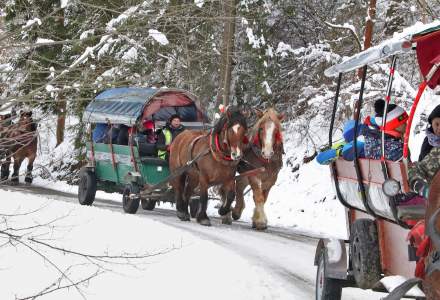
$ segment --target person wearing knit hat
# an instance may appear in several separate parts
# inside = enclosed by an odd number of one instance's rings
[[[160,132],[158,136],[157,145],[158,153],[158,157],[162,159],[168,160],[169,156],[169,149],[172,142],[176,137],[179,134],[185,130],[185,127],[181,123],[181,117],[177,114],[172,114],[169,119],[167,123]]]
[[[376,115],[374,120],[380,130],[382,130],[387,134],[396,138],[401,138],[404,133],[405,133],[407,120],[408,120],[408,115],[405,110],[401,107],[394,104],[388,104],[386,118],[386,123],[382,128],[383,118],[384,118],[385,102],[383,99],[379,99],[374,102],[374,107]]]
[[[410,188],[415,192],[427,199],[429,195],[431,182],[434,177],[440,170],[440,105],[438,105],[431,113],[428,118],[430,126],[427,131],[427,136],[425,139],[431,148],[424,155],[422,159],[410,166],[408,172],[408,179]]]
[[[375,117],[367,117],[365,123],[370,126],[364,131],[365,143],[365,157],[372,159],[380,159],[382,155],[382,141],[381,132],[383,131],[385,134],[384,146],[385,150],[385,159],[393,161],[397,161],[401,159],[403,155],[403,138],[406,128],[406,124],[408,119],[408,115],[404,109],[394,104],[388,104],[386,118],[384,126],[382,126],[386,102],[382,99],[379,99],[374,102]]]
[[[418,161],[422,161],[425,156],[429,154],[434,147],[440,147],[440,105],[438,105],[430,114],[428,118],[429,127],[426,130],[426,136],[423,142]]]

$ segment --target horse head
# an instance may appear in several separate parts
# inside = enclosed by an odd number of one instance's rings
[[[247,142],[246,138],[247,124],[244,113],[241,110],[234,106],[228,106],[214,128],[214,132],[216,132],[221,138],[223,148],[227,148],[229,150],[232,160],[240,160],[242,156],[243,152],[243,145]]]
[[[274,154],[277,147],[282,148],[283,141],[282,134],[282,129],[281,122],[284,118],[284,114],[279,114],[272,108],[267,109],[269,110],[264,111],[256,110],[259,119],[254,127],[254,132],[253,143],[261,147],[261,154],[264,159],[270,159]]]
[[[24,131],[33,131],[35,130],[35,126],[34,121],[32,117],[32,111],[21,111],[20,114],[19,118],[18,123],[17,123],[20,129]]]

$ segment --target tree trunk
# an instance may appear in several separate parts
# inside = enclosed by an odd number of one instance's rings
[[[235,28],[236,4],[236,0],[225,0],[223,5],[224,7],[223,9],[225,17],[224,26],[223,38],[221,52],[220,79],[219,89],[216,102],[217,106],[221,103],[225,106],[229,104],[230,96],[231,83],[233,64],[233,60]]]
[[[56,139],[57,141],[56,146],[60,145],[64,140],[65,123],[66,113],[66,101],[63,99],[59,99],[57,105],[57,122],[56,135]]]
[[[369,6],[367,14],[365,30],[363,50],[364,50],[368,49],[371,45],[372,38],[373,34],[374,22],[376,15],[376,0],[370,0]],[[361,68],[359,69],[358,70],[358,75],[360,79],[362,76],[362,68]]]
[[[65,100],[64,96],[61,92],[59,95],[58,102],[56,103],[57,121],[56,136],[57,142],[56,146],[60,145],[64,140],[65,125],[65,121],[67,110],[66,100]],[[64,10],[60,10],[58,15],[57,22],[57,32],[60,38],[65,38],[64,15]],[[61,6],[61,1],[57,3]],[[61,53],[62,46],[61,48],[59,53]]]

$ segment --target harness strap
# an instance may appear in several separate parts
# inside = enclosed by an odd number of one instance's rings
[[[188,156],[189,160],[187,161],[192,161],[193,159],[192,152],[195,145],[199,140],[203,138],[209,136],[206,134],[198,136],[192,140],[188,148]],[[196,163],[195,166],[198,171],[199,169]]]

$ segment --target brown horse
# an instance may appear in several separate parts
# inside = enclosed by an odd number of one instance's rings
[[[27,171],[25,177],[25,182],[29,184],[33,181],[32,171],[33,169],[33,163],[37,154],[37,134],[36,130],[37,128],[36,124],[32,118],[32,112],[22,111],[20,114],[18,122],[7,127],[4,139],[6,140],[9,159],[2,167],[2,180],[8,179],[9,171],[10,157],[12,156],[14,160],[14,164],[13,166],[14,170],[11,179],[11,183],[15,185],[19,183],[19,170],[22,163],[25,158],[28,158]]]
[[[265,167],[265,171],[253,176],[239,178],[236,183],[236,201],[235,206],[232,212],[232,217],[235,221],[239,219],[245,206],[244,199],[244,190],[249,184],[252,188],[255,205],[254,213],[252,219],[252,227],[258,230],[263,230],[267,228],[267,218],[264,209],[264,205],[267,200],[270,190],[276,182],[278,174],[282,166],[283,143],[281,122],[285,116],[277,113],[274,109],[270,108],[264,112],[256,111],[259,119],[250,132],[250,139],[251,143],[244,153],[244,157],[238,168],[238,172],[242,173],[255,168]],[[223,224],[231,224],[231,214],[227,214],[222,220]],[[223,200],[225,195],[220,191]]]
[[[431,183],[427,209],[425,218],[426,232],[430,239],[430,246],[428,255],[425,259],[426,273],[423,283],[424,289],[427,299],[433,300],[436,299],[440,299],[440,170],[434,178]]]
[[[183,221],[190,221],[190,216],[188,210],[189,199],[198,185],[200,191],[200,201],[196,218],[198,223],[209,227],[211,224],[206,212],[208,201],[208,187],[215,185],[220,185],[227,195],[226,200],[223,206],[219,208],[219,214],[224,215],[230,211],[231,204],[235,197],[235,175],[237,166],[242,156],[242,149],[247,127],[245,118],[241,112],[235,107],[229,107],[221,117],[212,130],[208,133],[204,131],[193,131],[187,130],[178,135],[171,145],[169,163],[171,172],[186,165],[192,160],[196,159],[189,169],[179,176],[175,178],[170,182],[174,189],[177,214],[178,218]]]

